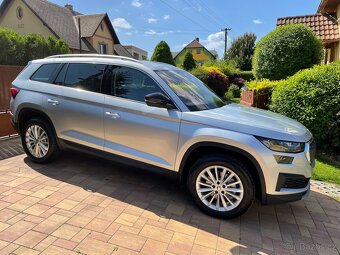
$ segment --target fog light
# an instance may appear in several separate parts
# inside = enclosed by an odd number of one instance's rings
[[[277,163],[282,164],[292,164],[292,163],[294,159],[294,157],[285,156],[279,155],[274,155],[274,157],[277,162]]]

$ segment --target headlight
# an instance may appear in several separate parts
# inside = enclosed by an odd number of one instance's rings
[[[255,137],[268,148],[271,150],[279,152],[294,153],[298,153],[304,151],[304,149],[305,143],[295,142],[285,141],[270,139],[271,138]]]

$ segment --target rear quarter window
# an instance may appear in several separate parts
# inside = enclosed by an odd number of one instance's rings
[[[50,83],[53,75],[60,64],[58,63],[54,63],[52,64],[44,64],[38,68],[36,72],[31,76],[31,80],[36,81],[42,82],[46,82]]]

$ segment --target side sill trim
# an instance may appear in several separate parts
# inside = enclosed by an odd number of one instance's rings
[[[108,160],[113,161],[119,164],[126,165],[135,168],[137,168],[145,170],[149,172],[155,173],[172,179],[177,179],[177,172],[173,171],[163,168],[155,166],[139,161],[128,158],[107,152],[96,149],[83,145],[62,139],[59,139],[61,144],[62,144],[63,149],[68,149],[76,151],[90,155],[103,158]]]

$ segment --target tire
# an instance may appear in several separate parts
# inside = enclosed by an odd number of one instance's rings
[[[51,127],[43,120],[38,118],[33,118],[35,119],[28,120],[24,125],[23,131],[21,135],[21,139],[24,150],[27,155],[33,162],[40,163],[46,163],[52,160],[59,154],[59,150],[54,133]],[[40,134],[40,138],[36,139],[35,133],[38,133],[38,138]],[[35,150],[38,145],[38,151]]]
[[[242,162],[237,159],[226,156],[218,155],[214,155],[204,157],[196,162],[191,169],[187,181],[187,186],[194,201],[202,211],[211,216],[221,218],[233,218],[241,215],[247,211],[255,200],[255,188],[254,181],[246,166]],[[208,172],[213,173],[214,181],[211,177]],[[217,169],[218,178],[216,178],[216,171]],[[220,177],[224,174],[224,178]]]

